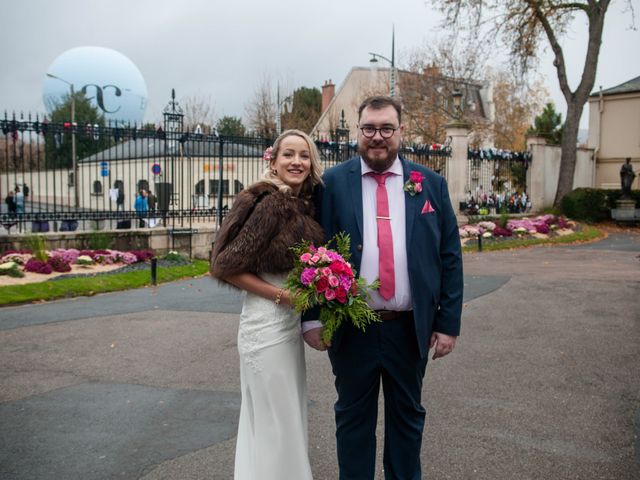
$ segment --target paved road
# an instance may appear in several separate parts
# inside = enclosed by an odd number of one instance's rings
[[[463,334],[453,355],[429,365],[423,397],[428,413],[423,460],[426,479],[634,479],[640,477],[640,375],[640,307],[640,236],[616,234],[601,242],[583,246],[531,249],[465,255],[466,284]],[[0,309],[0,478],[9,480],[70,479],[102,479],[183,480],[232,478],[235,432],[240,398],[235,336],[241,295],[218,286],[206,277],[157,287],[87,298]],[[316,480],[337,479],[334,453],[332,376],[325,354],[308,350],[310,454]],[[376,478],[383,479],[380,465]]]

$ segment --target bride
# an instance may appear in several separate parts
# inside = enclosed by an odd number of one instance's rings
[[[211,270],[212,276],[246,291],[238,332],[242,400],[237,438],[234,476],[235,480],[280,480],[288,478],[303,480],[312,478],[308,457],[306,371],[299,317],[292,308],[290,293],[282,287],[287,274],[293,267],[293,258],[289,248],[303,239],[318,244],[323,240],[322,228],[313,220],[312,188],[321,181],[321,169],[315,143],[304,133],[297,130],[286,130],[263,155],[268,164],[262,180],[243,191],[236,197],[233,207],[221,225],[213,250]]]

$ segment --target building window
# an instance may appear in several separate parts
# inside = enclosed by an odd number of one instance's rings
[[[101,181],[97,180],[96,179],[93,183],[92,190],[92,194],[95,195],[102,195],[103,191],[103,186]]]
[[[210,185],[210,194],[213,195],[218,195],[220,187],[218,186],[220,185],[219,180],[211,180],[209,181]],[[222,195],[229,195],[229,180],[227,179],[222,181]]]
[[[244,188],[244,185],[238,180],[234,180],[234,194],[236,194],[236,195],[241,192]]]
[[[200,180],[200,181],[196,183],[195,188],[195,194],[198,195],[204,195],[205,193],[205,184],[204,180]]]

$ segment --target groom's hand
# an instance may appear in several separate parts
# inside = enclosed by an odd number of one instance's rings
[[[434,353],[432,359],[433,360],[443,357],[450,353],[454,349],[456,340],[457,337],[447,335],[442,333],[434,332],[431,337],[430,342],[430,349],[435,347]]]
[[[319,328],[314,328],[307,331],[303,334],[304,341],[312,348],[317,350],[322,351],[326,350],[329,345],[325,344],[322,338],[322,327],[317,327]]]

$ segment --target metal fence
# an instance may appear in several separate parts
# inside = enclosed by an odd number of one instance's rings
[[[468,161],[467,204],[468,209],[483,207],[500,212],[505,207],[512,213],[521,212],[527,210],[527,172],[532,159],[530,151],[517,152],[495,149],[469,149],[467,157]]]
[[[272,140],[252,137],[229,137],[183,131],[181,114],[175,110],[165,111],[165,123],[160,129],[99,125],[73,125],[69,123],[50,123],[37,117],[5,117],[0,119],[0,194],[3,200],[0,212],[0,224],[9,232],[35,232],[148,227],[158,225],[174,229],[203,224],[218,224],[232,205],[233,197],[245,187],[259,180],[265,167],[262,154]],[[446,148],[435,150],[408,146],[401,151],[406,158],[425,165],[444,175],[450,151]],[[317,142],[323,167],[327,168],[356,155],[356,145],[349,142],[336,143]],[[136,196],[141,189],[151,192],[148,212],[140,212],[135,209]]]

